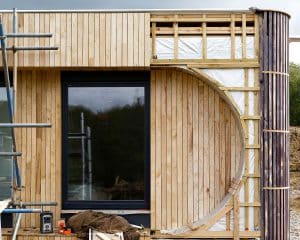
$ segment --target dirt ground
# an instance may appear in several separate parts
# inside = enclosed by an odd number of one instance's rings
[[[291,131],[290,138],[290,184],[291,188],[290,193],[290,202],[291,210],[290,215],[291,233],[290,240],[300,240],[300,127],[291,127],[290,130]]]

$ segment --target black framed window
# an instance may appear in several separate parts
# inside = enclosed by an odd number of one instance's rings
[[[63,209],[149,209],[149,76],[147,72],[62,72],[63,90],[63,181],[62,185],[63,191]]]

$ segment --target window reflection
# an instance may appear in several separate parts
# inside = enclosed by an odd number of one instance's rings
[[[11,197],[12,174],[12,157],[6,156],[0,156],[0,201]],[[2,84],[0,80],[0,122],[3,123],[8,123],[9,121],[8,109],[7,102],[7,97],[5,87],[3,87],[3,82]],[[11,129],[9,128],[0,128],[0,152],[11,152],[12,150],[12,146]]]
[[[97,87],[93,86],[89,87],[71,86],[68,89],[68,200],[144,200],[144,171],[145,145],[144,141],[145,133],[145,121],[144,117],[145,113],[144,95],[145,91],[144,87],[138,86],[109,86]]]

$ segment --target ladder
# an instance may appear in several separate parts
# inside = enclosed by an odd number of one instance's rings
[[[11,135],[11,147],[12,151],[8,152],[0,152],[0,162],[2,157],[9,157],[12,161],[12,177],[11,181],[12,191],[21,191],[22,187],[20,172],[18,164],[18,157],[22,155],[22,153],[17,151],[15,132],[14,128],[48,128],[52,125],[48,123],[14,123],[14,114],[16,110],[14,107],[15,91],[11,86],[7,60],[7,51],[13,51],[13,55],[14,59],[13,64],[13,77],[14,83],[16,83],[17,77],[17,57],[16,53],[20,50],[58,50],[58,47],[22,46],[6,46],[6,38],[48,38],[52,37],[52,33],[17,33],[17,10],[13,8],[13,33],[9,33],[5,34],[1,16],[0,17],[0,49],[2,56],[2,61],[4,77],[4,83],[6,92],[8,112],[8,123],[0,123],[0,128],[8,128]],[[8,213],[17,214],[17,217],[13,227],[14,227],[13,231],[12,240],[16,239],[21,220],[22,214],[31,213],[42,213],[42,208],[28,208],[26,207],[45,206],[57,206],[56,202],[23,203],[20,199],[14,199],[13,193],[10,199],[1,202],[0,211],[0,240],[2,240],[1,221],[1,213]]]

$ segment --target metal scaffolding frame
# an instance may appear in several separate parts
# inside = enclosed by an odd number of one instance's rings
[[[17,51],[22,50],[36,51],[43,50],[57,50],[59,47],[48,46],[50,47],[30,46],[16,46],[15,38],[48,38],[52,37],[52,33],[17,33],[17,10],[13,8],[13,33],[9,33],[5,34],[1,16],[0,17],[0,49],[2,56],[2,61],[4,76],[4,80],[7,99],[9,123],[0,123],[0,128],[10,128],[12,144],[12,152],[0,152],[0,157],[6,156],[11,157],[13,162],[12,166],[13,170],[11,182],[13,191],[21,191],[22,185],[19,167],[17,158],[23,154],[17,151],[16,141],[14,128],[48,128],[52,125],[48,123],[14,123],[14,114],[16,110],[14,101],[16,93],[15,89],[17,85]],[[18,214],[14,226],[12,240],[16,239],[21,220],[22,215],[28,213],[41,213],[43,208],[25,208],[31,206],[57,206],[56,202],[23,203],[21,200],[16,200],[12,194],[10,201],[4,201],[5,209],[0,210],[0,240],[2,240],[1,221],[1,213],[7,213]],[[7,58],[7,50],[13,50],[13,91],[11,91],[11,84],[8,67]],[[14,40],[13,46],[6,46],[6,38],[13,38]]]

